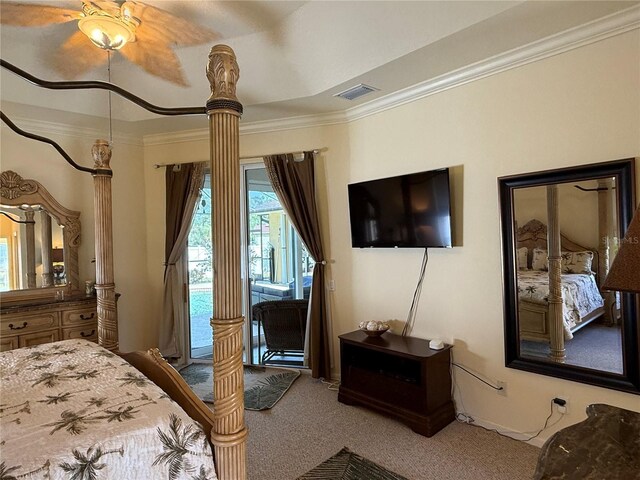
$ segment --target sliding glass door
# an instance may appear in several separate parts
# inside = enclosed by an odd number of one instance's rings
[[[272,348],[266,343],[264,326],[252,315],[252,307],[259,302],[299,299],[308,299],[313,263],[272,188],[263,163],[243,166],[243,197],[245,217],[244,222],[243,242],[246,247],[245,268],[246,275],[245,300],[245,316],[247,320],[245,358],[248,363],[257,364],[266,362],[274,364],[302,365],[302,354]]]
[[[272,188],[263,163],[241,166],[242,184],[242,237],[243,267],[245,284],[243,304],[246,322],[245,333],[244,363],[254,364],[266,362],[271,364],[302,365],[302,353],[284,350],[270,351],[265,338],[264,326],[252,316],[252,306],[261,302],[300,299],[309,299],[313,263]],[[210,319],[213,315],[212,283],[213,279],[212,262],[213,254],[211,235],[211,177],[207,173],[188,239],[186,260],[185,308],[188,312],[186,329],[187,333],[185,349],[188,353],[188,362],[209,361],[213,354],[213,342]]]

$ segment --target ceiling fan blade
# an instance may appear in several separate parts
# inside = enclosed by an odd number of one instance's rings
[[[202,26],[195,24],[159,8],[133,1],[127,1],[122,5],[123,11],[129,11],[130,15],[140,20],[140,26],[136,28],[136,37],[144,37],[145,41],[160,41],[168,44],[172,43],[178,45],[185,46],[196,45],[215,40],[218,36],[215,32]]]
[[[151,74],[182,86],[189,86],[184,76],[181,65],[179,60],[171,48],[166,44],[159,41],[148,43],[141,43],[137,41],[133,43],[127,43],[124,47],[119,50],[129,61],[141,67],[146,71]]]
[[[80,11],[44,5],[28,4],[1,1],[0,4],[0,23],[8,25],[21,26],[42,26],[52,24],[59,24],[79,19],[82,16]]]
[[[107,62],[107,53],[95,47],[82,31],[77,31],[64,43],[54,58],[56,70],[65,78],[70,79],[76,78],[86,72]]]

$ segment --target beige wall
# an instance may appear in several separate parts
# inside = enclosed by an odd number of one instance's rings
[[[144,301],[147,289],[146,240],[146,226],[144,222],[144,182],[142,161],[143,155],[142,145],[118,143],[116,139],[111,164],[114,170],[113,186],[114,263],[116,291],[122,294],[118,303],[121,350],[126,351],[154,346],[156,342],[149,338],[148,332],[152,319],[147,305]],[[90,174],[74,170],[52,147],[23,138],[3,126],[1,131],[0,166],[2,170],[14,170],[25,178],[31,178],[41,182],[64,207],[82,212],[80,218],[82,225],[79,258],[80,281],[95,280],[94,244],[93,179]],[[84,166],[93,167],[91,148],[95,139],[60,132],[62,125],[56,125],[56,133],[41,132],[60,144],[75,161]]]

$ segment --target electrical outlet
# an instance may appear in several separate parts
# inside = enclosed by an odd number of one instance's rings
[[[331,291],[335,291],[336,287],[335,286],[335,280],[331,279],[330,281],[329,279],[329,290]]]
[[[497,387],[500,389],[496,390],[496,391],[499,395],[507,397],[507,383],[503,381],[497,381]]]
[[[568,413],[568,408],[569,398],[564,396],[557,396],[552,400],[556,408],[556,409],[559,413],[564,415],[564,414]]]

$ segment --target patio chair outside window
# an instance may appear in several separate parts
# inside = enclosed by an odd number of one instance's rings
[[[266,350],[260,359],[262,364],[272,359],[275,355],[300,357],[304,355],[304,349],[308,304],[308,300],[279,300],[261,302],[254,305],[252,309],[253,318],[258,321],[258,328],[262,327],[265,336]]]

